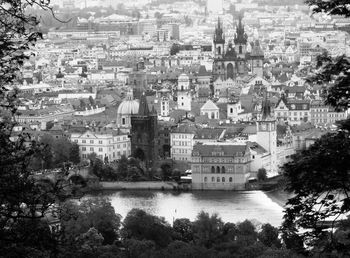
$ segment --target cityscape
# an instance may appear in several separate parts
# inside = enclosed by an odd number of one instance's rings
[[[130,2],[104,0],[4,1],[0,3],[0,128],[0,257],[252,257],[349,257],[350,170],[350,2],[346,0],[177,0],[135,0]]]

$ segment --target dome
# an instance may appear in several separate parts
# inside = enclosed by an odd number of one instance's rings
[[[180,81],[185,82],[189,81],[189,76],[186,74],[185,73],[181,74],[178,78],[179,83]]]
[[[122,101],[117,110],[117,114],[120,115],[126,115],[137,114],[139,109],[139,104],[138,100],[126,100]]]

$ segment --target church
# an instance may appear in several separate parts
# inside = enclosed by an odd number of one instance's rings
[[[239,21],[237,26],[235,35],[233,39],[226,42],[222,23],[219,18],[214,32],[213,45],[213,49],[214,59],[212,72],[214,81],[219,78],[224,81],[228,79],[234,80],[238,77],[250,74],[262,77],[263,73],[263,66],[264,54],[258,41],[252,43],[248,43],[248,36],[245,32],[242,22],[242,17],[239,17]],[[251,46],[248,48],[248,44]]]

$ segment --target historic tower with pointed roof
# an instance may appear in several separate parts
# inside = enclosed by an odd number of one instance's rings
[[[228,41],[227,47],[225,50],[225,40],[222,23],[219,18],[215,29],[213,41],[213,49],[214,59],[212,72],[214,81],[219,78],[222,80],[226,80],[230,78],[234,80],[237,76],[251,74],[257,74],[262,76],[262,64],[264,56],[259,44],[254,44],[253,50],[251,53],[247,51],[248,36],[245,32],[244,26],[242,22],[242,16],[239,16],[239,18],[234,38]]]
[[[131,120],[131,150],[132,156],[139,159],[144,162],[148,168],[152,167],[152,166],[157,158],[157,113],[153,106],[152,110],[150,112],[148,105],[146,97],[143,93],[140,98],[139,111],[137,114],[132,115]]]
[[[277,140],[276,121],[271,112],[271,106],[270,102],[265,95],[265,100],[263,101],[261,117],[256,121],[257,127],[257,143],[270,153],[268,166],[264,168],[271,174],[277,174]]]

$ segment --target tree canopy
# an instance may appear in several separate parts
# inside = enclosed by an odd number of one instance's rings
[[[339,123],[338,131],[332,132],[324,135],[308,148],[294,155],[291,162],[285,164],[283,168],[287,183],[286,189],[294,193],[293,197],[288,200],[285,211],[284,220],[282,227],[284,241],[287,247],[296,250],[300,253],[306,253],[305,244],[309,252],[327,255],[334,255],[334,257],[349,256],[349,249],[350,233],[349,227],[339,227],[340,220],[345,220],[350,210],[350,198],[349,194],[350,186],[350,118]],[[324,85],[324,97],[327,104],[332,106],[338,110],[347,110],[350,106],[350,57],[342,56],[334,58],[324,54],[318,57],[317,72],[308,78],[310,83]],[[340,15],[350,18],[349,1],[345,0],[326,1],[322,0],[307,0],[306,2],[311,5],[314,13],[326,13],[332,15]]]

